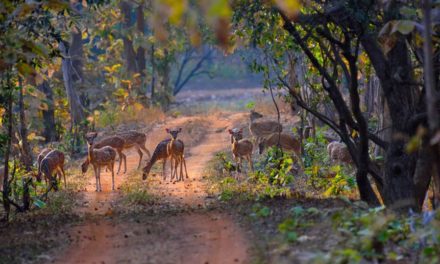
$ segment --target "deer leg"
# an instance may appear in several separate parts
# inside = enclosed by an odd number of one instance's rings
[[[99,193],[100,191],[101,193],[102,189],[100,178],[101,168],[99,165],[97,170],[98,172],[97,176],[98,175],[97,179],[98,177],[98,183]]]
[[[50,179],[52,183],[52,185],[55,191],[58,191],[58,184],[56,174],[54,178],[52,174],[50,177]]]
[[[93,167],[95,175],[96,185],[96,192],[100,191],[99,190],[98,185],[98,172],[96,167],[94,165]]]
[[[140,147],[148,156],[148,158],[151,158],[151,155],[149,151],[145,146],[146,145],[140,145]]]
[[[174,172],[175,160],[173,156],[170,156],[170,174],[171,172],[170,177],[171,177],[170,180],[171,182],[174,178]]]
[[[140,168],[143,155],[143,153],[140,149],[139,145],[137,145],[136,148],[138,153],[140,157],[139,160],[138,169]]]
[[[67,188],[66,177],[65,172],[63,166],[61,166],[60,169],[62,175],[64,180],[64,184],[65,188]],[[61,181],[61,176],[60,178],[60,183]]]
[[[165,181],[166,180],[166,176],[165,171],[166,163],[167,159],[165,157],[163,164],[163,168],[162,172],[163,180]],[[171,168],[172,166],[172,159],[171,161]]]
[[[179,161],[178,162],[178,157],[173,157],[174,163],[173,178],[173,179],[176,178],[176,181],[179,181],[179,176],[177,172]]]
[[[124,175],[126,173],[127,169],[127,158],[125,154],[123,152],[122,155],[123,153],[124,165]]]
[[[183,154],[180,158],[180,177],[181,181],[184,181],[183,172]]]
[[[248,155],[247,158],[248,161],[252,172],[254,171],[252,158],[251,155]]]
[[[122,162],[123,162],[123,156],[122,151],[119,150],[118,152],[119,160],[119,164],[117,174],[119,174]]]
[[[116,190],[115,189],[114,178],[114,162],[113,162],[109,165],[111,166],[110,168],[112,175],[112,191]]]
[[[183,155],[182,157],[183,163],[185,170],[187,180],[189,177],[187,172],[186,161]]]

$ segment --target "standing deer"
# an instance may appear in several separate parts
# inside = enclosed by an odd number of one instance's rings
[[[273,133],[266,137],[263,137],[260,143],[259,144],[259,154],[263,154],[264,150],[269,147],[276,146],[280,145],[279,146],[284,150],[293,152],[294,156],[297,158],[299,163],[302,164],[301,153],[301,145],[298,139],[293,136],[293,135],[286,133]]]
[[[143,169],[143,175],[142,179],[145,180],[149,174],[150,171],[153,165],[159,160],[163,160],[163,166],[162,175],[164,180],[166,179],[165,168],[166,162],[169,156],[168,153],[168,143],[172,140],[170,139],[166,139],[162,141],[156,146],[156,147],[150,159],[147,164]]]
[[[123,150],[125,145],[125,141],[122,137],[118,136],[110,136],[100,140],[99,142],[94,143],[94,148],[98,149],[107,146],[112,147],[118,153],[119,159],[119,164],[117,174],[119,174],[121,167],[122,162],[124,162],[124,173],[126,173],[127,167],[126,155],[121,151]],[[81,166],[84,174],[87,170],[90,163],[90,162],[87,158]]]
[[[65,174],[64,169],[64,164],[65,158],[64,153],[58,150],[52,150],[43,158],[39,164],[39,170],[37,176],[37,182],[41,182],[42,173],[44,174],[46,182],[49,182],[48,191],[53,187],[56,192],[58,189],[56,177],[53,177],[53,173],[55,172],[59,173],[59,177],[61,182],[61,175],[63,175],[65,188],[67,187]]]
[[[170,134],[171,135],[171,139],[167,146],[167,151],[169,158],[170,156],[171,164],[171,181],[173,180],[176,175],[176,181],[182,181],[184,180],[183,173],[183,167],[184,165],[185,169],[186,178],[189,179],[186,166],[186,162],[184,156],[184,144],[182,140],[178,139],[177,138],[178,134],[183,130],[181,128],[177,129],[169,130],[171,129],[166,128],[166,132]],[[177,170],[179,163],[180,165],[180,176],[177,175]],[[174,162],[174,174],[173,171],[173,160]]]
[[[124,139],[125,140],[124,149],[132,148],[132,147],[136,148],[137,151],[139,155],[139,160],[138,169],[140,168],[143,155],[142,149],[146,154],[147,154],[150,159],[151,155],[149,151],[145,146],[146,142],[146,135],[143,133],[132,130],[129,131],[123,132],[122,133],[118,133],[118,136]]]
[[[263,115],[259,113],[252,110],[250,114],[250,120],[249,129],[252,135],[256,140],[256,144],[258,145],[261,139],[262,138],[276,132],[282,132],[282,125],[275,121],[269,120],[265,120],[257,121],[257,119],[259,119],[263,117]]]
[[[111,171],[112,175],[112,190],[114,190],[114,166],[116,155],[116,151],[111,147],[107,146],[97,149],[94,148],[94,141],[98,134],[95,132],[90,132],[86,134],[86,140],[88,144],[88,160],[92,165],[94,169],[96,181],[96,191],[98,192],[102,191],[101,185],[100,178],[101,167],[105,166]]]
[[[253,172],[253,168],[252,155],[253,145],[251,141],[247,139],[242,139],[242,137],[243,129],[235,130],[235,132],[232,128],[228,130],[232,137],[232,150],[233,156],[235,160],[237,163],[237,168],[239,172],[242,161],[243,156],[249,163],[251,169]]]

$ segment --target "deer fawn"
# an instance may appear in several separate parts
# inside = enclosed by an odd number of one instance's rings
[[[163,160],[163,166],[162,175],[165,181],[166,178],[165,169],[166,162],[169,156],[168,153],[168,143],[172,140],[170,139],[166,139],[162,141],[156,146],[156,147],[150,159],[147,164],[143,169],[143,174],[142,178],[144,181],[147,177],[153,165],[159,160]]]
[[[41,183],[41,177],[44,173],[46,183],[49,182],[48,191],[53,187],[56,192],[58,189],[56,177],[53,177],[53,173],[56,172],[58,173],[61,182],[61,174],[64,179],[64,186],[67,186],[66,182],[66,178],[64,170],[64,162],[65,158],[64,153],[58,150],[52,150],[43,158],[39,164],[39,170],[37,176],[37,181]]]
[[[124,139],[125,140],[124,149],[135,147],[138,153],[140,158],[139,159],[138,169],[140,168],[143,155],[142,149],[151,159],[151,155],[149,151],[145,146],[146,142],[146,135],[143,133],[131,130],[132,131],[127,131],[122,133],[118,133],[118,136]]]
[[[119,174],[121,167],[122,162],[124,162],[124,173],[126,173],[127,168],[126,155],[121,151],[124,149],[125,141],[122,137],[118,136],[110,136],[105,138],[104,138],[98,142],[94,143],[94,148],[99,149],[106,146],[112,147],[118,153],[119,159],[119,164],[117,174]],[[90,163],[88,159],[86,159],[81,166],[84,174],[87,171],[89,163]]]
[[[233,156],[235,160],[237,163],[237,168],[239,172],[242,161],[243,156],[249,163],[251,169],[253,172],[253,168],[252,155],[253,145],[251,141],[247,139],[242,139],[243,128],[242,130],[242,128],[237,131],[237,130],[230,129],[228,130],[229,132],[232,136],[232,150]]]
[[[258,121],[256,120],[263,117],[263,115],[259,113],[252,110],[250,114],[250,120],[249,129],[252,135],[256,140],[256,144],[259,144],[260,140],[264,137],[276,132],[281,132],[282,130],[282,125],[275,121],[269,120],[264,120]]]
[[[95,132],[90,132],[86,134],[86,138],[88,145],[88,157],[87,159],[89,163],[91,163],[94,169],[96,181],[96,191],[98,192],[102,191],[100,179],[100,173],[101,167],[105,166],[111,171],[112,175],[112,190],[114,190],[114,165],[116,156],[116,152],[113,148],[109,146],[105,146],[101,148],[97,149],[94,148],[94,141],[98,134]]]
[[[184,144],[182,140],[178,139],[177,138],[178,134],[183,130],[181,128],[177,129],[169,130],[171,129],[166,128],[166,132],[170,134],[171,135],[171,139],[167,146],[167,151],[171,161],[171,181],[173,180],[176,175],[176,181],[182,181],[184,180],[183,173],[183,165],[185,168],[185,170],[186,178],[189,179],[186,166],[186,162],[184,156]],[[177,170],[179,163],[180,165],[180,174],[178,177],[177,173]],[[174,174],[173,171],[173,160],[174,162]]]

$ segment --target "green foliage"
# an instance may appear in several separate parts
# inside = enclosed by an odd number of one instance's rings
[[[247,108],[245,109],[251,110],[255,108],[255,102],[253,101],[248,102],[245,106]]]
[[[268,217],[271,213],[271,209],[269,207],[265,206],[263,206],[257,203],[257,204],[254,205],[252,209],[253,213],[252,217],[253,216],[257,217],[262,218]]]
[[[314,225],[314,223],[312,220],[313,217],[319,216],[319,211],[313,207],[306,209],[300,206],[296,206],[290,209],[290,216],[278,225],[278,229],[280,233],[284,236],[285,240],[289,242],[296,242],[298,239],[298,231],[302,228],[308,227]]]
[[[264,159],[259,166],[263,169],[256,171],[252,177],[255,181],[263,183],[267,183],[276,186],[286,186],[293,182],[293,176],[291,173],[293,161],[289,154],[283,152],[280,148],[276,147],[272,147],[268,150]]]
[[[362,259],[385,262],[402,260],[406,257],[404,252],[412,252],[418,255],[415,259],[419,259],[420,263],[438,263],[440,254],[440,212],[426,212],[421,215],[415,215],[408,217],[397,216],[383,210],[383,208],[376,208],[366,211],[356,211],[348,210],[337,212],[331,217],[338,236],[343,239],[334,250],[330,252],[325,263],[359,263]]]
[[[356,183],[354,178],[352,169],[349,166],[335,165],[330,164],[330,159],[326,148],[328,143],[324,136],[324,132],[325,128],[318,128],[316,132],[316,139],[308,138],[304,145],[305,167],[304,172],[308,179],[308,183],[316,189],[322,191],[325,196],[335,196],[349,194],[356,188]]]
[[[210,187],[208,192],[215,195],[222,201],[227,201],[235,199],[242,200],[259,200],[267,198],[282,197],[288,197],[291,195],[289,185],[294,177],[290,174],[291,158],[279,157],[276,159],[269,154],[271,158],[267,158],[271,161],[266,163],[267,173],[257,172],[249,176],[249,180],[239,179],[243,177],[242,175],[237,181],[234,176],[238,175],[236,171],[236,165],[231,159],[230,155],[223,152],[219,152],[210,163],[207,173],[209,175]],[[273,164],[278,164],[277,168],[272,168]]]

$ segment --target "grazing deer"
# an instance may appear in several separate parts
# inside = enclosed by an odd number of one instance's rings
[[[177,138],[178,134],[183,130],[181,128],[177,129],[169,130],[171,129],[166,128],[166,132],[170,134],[171,135],[171,139],[167,146],[167,151],[169,158],[170,156],[171,164],[171,181],[173,180],[175,175],[177,181],[182,181],[184,180],[183,173],[183,165],[185,168],[186,178],[189,179],[186,166],[186,162],[184,156],[184,144],[182,140],[178,139]],[[179,163],[180,165],[180,176],[177,175],[177,170]],[[174,162],[174,174],[173,171],[173,160]]]
[[[276,146],[280,145],[279,146],[284,150],[293,152],[294,156],[297,158],[300,163],[302,163],[301,156],[301,145],[298,139],[293,136],[293,135],[286,133],[273,133],[266,137],[263,137],[260,143],[259,144],[259,155],[263,154],[264,150],[269,147]]]
[[[46,182],[50,182],[49,183],[48,191],[53,187],[56,192],[58,188],[57,184],[56,177],[57,176],[53,177],[53,173],[56,172],[58,173],[61,182],[61,174],[64,179],[64,184],[65,188],[67,187],[66,178],[64,170],[64,164],[65,158],[64,153],[58,150],[52,150],[43,158],[39,164],[39,170],[37,176],[37,182],[41,182],[42,173],[44,174]]]
[[[250,120],[249,129],[252,135],[256,140],[256,144],[260,144],[259,143],[262,137],[268,136],[273,133],[280,132],[282,131],[282,125],[275,121],[269,120],[264,120],[258,121],[256,120],[263,117],[263,115],[259,113],[252,110],[251,111],[250,116]]]
[[[122,132],[123,133],[118,133],[118,137],[119,136],[125,140],[124,149],[135,147],[139,155],[139,160],[138,169],[140,168],[143,155],[142,149],[148,156],[148,158],[151,158],[151,155],[149,151],[145,146],[146,142],[146,135],[143,133],[131,130],[130,131]]]
[[[147,164],[143,169],[143,176],[142,178],[144,181],[147,177],[153,165],[159,160],[163,160],[163,166],[162,175],[165,181],[166,178],[165,169],[166,162],[169,156],[168,153],[168,143],[172,140],[170,139],[166,139],[162,141],[156,146],[156,147],[150,159]]]
[[[111,171],[112,175],[112,190],[114,190],[114,166],[116,155],[116,151],[112,147],[108,146],[103,147],[98,149],[94,148],[94,141],[98,134],[95,132],[90,132],[86,134],[86,140],[88,144],[88,157],[87,159],[89,163],[91,163],[94,169],[96,181],[96,191],[98,192],[102,191],[101,185],[100,178],[101,167],[105,166]],[[83,171],[84,173],[84,168]]]
[[[122,162],[124,162],[124,173],[126,173],[127,168],[126,155],[121,151],[123,150],[125,145],[125,141],[122,137],[118,136],[110,136],[100,140],[99,142],[94,143],[94,148],[99,149],[105,146],[108,146],[113,148],[118,153],[119,159],[119,164],[117,174],[119,174],[121,167]],[[86,159],[81,166],[84,174],[87,171],[89,163],[90,163],[88,159]]]
[[[238,130],[239,131],[235,131],[231,129],[228,130],[232,137],[232,150],[233,156],[235,160],[237,163],[237,168],[239,172],[242,161],[243,156],[249,163],[251,169],[253,172],[253,168],[252,155],[253,145],[251,141],[247,139],[242,139],[243,128]]]
[[[39,173],[40,170],[40,164],[41,162],[47,154],[53,150],[54,149],[48,148],[44,148],[44,150],[43,148],[37,157],[37,169]]]

